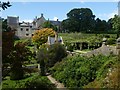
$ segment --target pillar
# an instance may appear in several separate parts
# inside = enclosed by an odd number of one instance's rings
[[[102,42],[103,40],[102,45],[103,46],[107,45],[106,44],[107,39],[105,38],[103,38]]]
[[[120,61],[120,36],[117,40],[117,44],[116,48],[118,57],[118,61]]]
[[[120,36],[117,40],[116,51],[117,49],[117,54],[118,58],[116,59],[118,59],[117,64],[118,62],[117,70],[118,68],[117,72],[118,70],[118,76],[119,78],[120,77],[120,73],[119,75],[120,69],[119,70],[120,66]],[[118,84],[120,87],[120,79],[118,78]]]

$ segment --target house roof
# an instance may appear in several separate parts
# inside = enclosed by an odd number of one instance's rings
[[[54,25],[60,25],[62,23],[59,21],[51,21],[53,20],[49,21]]]
[[[32,24],[28,22],[23,22],[18,24],[22,27],[28,27],[32,26]]]

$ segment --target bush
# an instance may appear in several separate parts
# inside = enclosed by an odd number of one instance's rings
[[[63,60],[61,61],[63,62],[58,63],[53,67],[50,69],[53,74],[52,73],[53,77],[54,77],[61,82],[64,83],[65,86],[70,87],[79,87],[81,88],[91,82],[92,82],[101,74],[103,70],[101,70],[101,69],[106,62],[110,61],[112,57],[106,56],[101,56],[101,55],[88,58],[86,57],[82,57],[78,55],[71,57],[70,56],[66,58]],[[107,68],[109,68],[108,66],[107,64]],[[114,60],[113,62],[115,62]]]
[[[45,71],[47,71],[49,67],[55,66],[54,65],[54,64],[60,61],[65,57],[67,56],[67,53],[65,47],[58,43],[55,44],[48,47],[42,46],[41,47],[38,52],[38,61],[40,64],[41,74],[44,75],[45,73]]]
[[[51,28],[44,28],[40,30],[38,30],[35,32],[33,37],[32,38],[33,43],[38,45],[38,46],[43,44],[47,42],[48,36],[54,37],[55,35],[55,31]]]
[[[110,45],[117,43],[116,42],[115,38],[110,38],[107,40],[107,44]]]
[[[50,46],[52,47],[49,47],[48,51],[48,55],[49,59],[48,57],[49,61],[49,65],[50,67],[54,65],[55,63],[61,61],[65,56],[66,58],[67,54],[65,47],[58,43],[57,43],[53,45]]]
[[[21,42],[17,43],[14,47],[14,48],[9,57],[9,61],[11,69],[10,76],[11,78],[9,79],[17,80],[22,79],[24,76],[24,71],[22,65],[26,62],[24,61],[28,61],[30,58],[31,56],[32,58],[32,53],[25,47],[25,43],[22,43]]]
[[[40,89],[41,88],[48,90],[53,90],[54,89],[54,85],[47,79],[48,78],[44,76],[40,76],[36,73],[32,73],[31,76],[25,78],[20,80],[8,80],[10,79],[6,80],[3,80],[2,83],[2,88],[3,90],[6,89],[13,89],[11,90],[15,89],[19,89],[20,87],[20,89],[24,88],[26,90],[31,89],[29,90],[36,88]]]

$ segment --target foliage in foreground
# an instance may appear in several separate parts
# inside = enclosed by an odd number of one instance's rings
[[[41,73],[43,76],[45,73],[45,69],[49,69],[47,68],[54,66],[55,63],[60,62],[63,58],[67,56],[67,53],[65,47],[58,43],[55,44],[48,47],[41,47],[41,48],[38,52],[38,62],[40,63]]]
[[[108,69],[113,67],[116,62],[117,64],[116,57],[110,56],[104,56],[98,55],[100,56],[97,56],[89,58],[79,56],[69,57],[68,57],[61,62],[56,64],[52,69],[51,67],[51,71],[53,76],[54,77],[61,82],[67,87],[77,87],[84,88],[82,87],[96,80],[100,80],[101,78],[105,78]],[[105,86],[101,84],[102,85],[97,88],[100,88]]]
[[[3,90],[7,89],[11,89],[14,90],[12,89],[24,88],[26,90],[34,88],[42,88],[46,90],[52,90],[54,87],[53,83],[52,85],[51,82],[47,79],[48,78],[44,76],[40,76],[36,73],[32,74],[31,76],[24,78],[26,79],[18,80],[11,80],[8,78],[7,80],[3,80],[2,85]]]

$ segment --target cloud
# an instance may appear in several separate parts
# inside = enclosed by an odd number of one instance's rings
[[[24,20],[20,20],[20,22],[24,22],[22,21],[32,23],[34,21],[32,20],[26,19]]]
[[[116,10],[114,11],[108,15],[108,18],[113,18],[115,14],[118,14],[118,10]]]
[[[114,12],[108,13],[98,14],[97,17],[99,17],[101,19],[107,20],[114,17],[115,14],[118,14],[118,10],[117,9],[113,11]]]
[[[58,21],[56,20],[59,18],[55,17],[53,19],[54,21]]]

